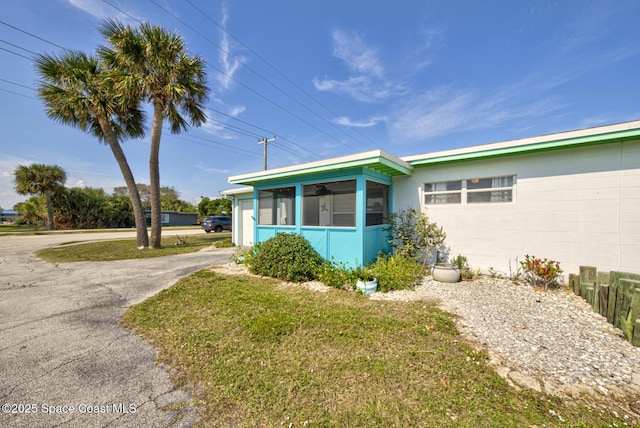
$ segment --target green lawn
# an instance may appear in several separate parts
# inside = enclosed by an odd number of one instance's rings
[[[4,224],[0,224],[0,233],[6,233],[11,232],[9,233],[20,232],[29,232],[38,230],[39,228],[35,226],[29,225]]]
[[[211,234],[204,233],[196,235],[181,235],[180,238],[184,240],[184,244],[178,245],[178,238],[171,236],[162,237],[162,249],[149,249],[137,250],[135,239],[126,239],[85,243],[74,241],[69,241],[58,246],[38,251],[36,255],[45,260],[56,263],[79,261],[103,261],[159,257],[194,252],[206,247],[216,244],[220,245],[222,241],[230,240],[231,232]]]
[[[229,276],[203,269],[144,302],[129,309],[122,318],[122,324],[144,337],[159,350],[159,360],[172,368],[178,386],[191,385],[202,411],[200,426],[277,427],[567,427],[624,426],[623,420],[552,397],[530,391],[515,391],[488,366],[486,354],[476,350],[461,338],[452,321],[452,316],[425,302],[409,303],[371,300],[357,293],[338,290],[322,293],[295,286],[283,286],[278,281],[242,276]]]

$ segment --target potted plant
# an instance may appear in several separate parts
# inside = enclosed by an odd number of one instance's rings
[[[459,281],[461,276],[459,267],[452,263],[448,263],[445,259],[442,263],[440,260],[439,253],[438,255],[436,264],[432,267],[432,276],[433,280],[441,282],[450,283],[454,283]]]
[[[356,270],[357,277],[356,288],[361,291],[365,294],[372,294],[376,292],[378,283],[376,279],[371,271],[365,267],[358,267]]]
[[[466,280],[473,279],[473,273],[470,268],[466,257],[459,254],[453,261],[453,265],[457,266],[459,270],[461,275],[461,279]]]

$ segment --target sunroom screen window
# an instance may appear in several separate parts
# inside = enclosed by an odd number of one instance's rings
[[[344,181],[324,182],[309,184],[303,186],[303,226],[311,226],[355,227],[356,195],[356,180],[346,180]]]
[[[295,225],[295,187],[282,187],[284,188],[264,189],[258,191],[258,225]]]
[[[379,183],[372,181],[367,181],[366,194],[366,225],[369,226],[380,225],[384,224],[384,220],[388,217],[389,209],[389,185]]]

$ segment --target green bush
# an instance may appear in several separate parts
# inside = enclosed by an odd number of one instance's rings
[[[357,275],[356,270],[350,268],[343,262],[336,262],[333,260],[325,260],[319,267],[316,274],[316,279],[320,281],[325,285],[337,288],[345,288],[352,289],[357,279]]]
[[[264,241],[250,262],[249,268],[252,273],[281,279],[287,281],[300,282],[314,279],[319,267],[323,261],[322,257],[316,252],[308,241],[303,237],[294,233],[279,233],[274,237]]]
[[[384,292],[394,290],[399,290],[411,288],[418,282],[421,268],[420,264],[417,263],[415,259],[396,254],[397,255],[380,255],[368,268],[378,280],[378,291]]]

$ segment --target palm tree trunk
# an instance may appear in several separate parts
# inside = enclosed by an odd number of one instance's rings
[[[105,139],[109,145],[118,164],[128,189],[130,198],[132,204],[136,226],[137,238],[137,247],[141,249],[149,246],[149,241],[146,224],[146,220],[137,187],[134,178],[123,151],[112,128],[106,119],[99,119],[100,123]]]
[[[164,112],[164,103],[159,100],[154,103],[154,111],[151,136],[151,141],[149,165],[150,175],[151,211],[151,247],[156,249],[161,248],[161,238],[162,226],[161,221],[162,217],[161,212],[160,176],[159,167],[159,154]]]
[[[53,208],[52,204],[51,195],[49,191],[45,191],[44,194],[47,208],[48,222],[48,230],[54,230],[54,219]]]

